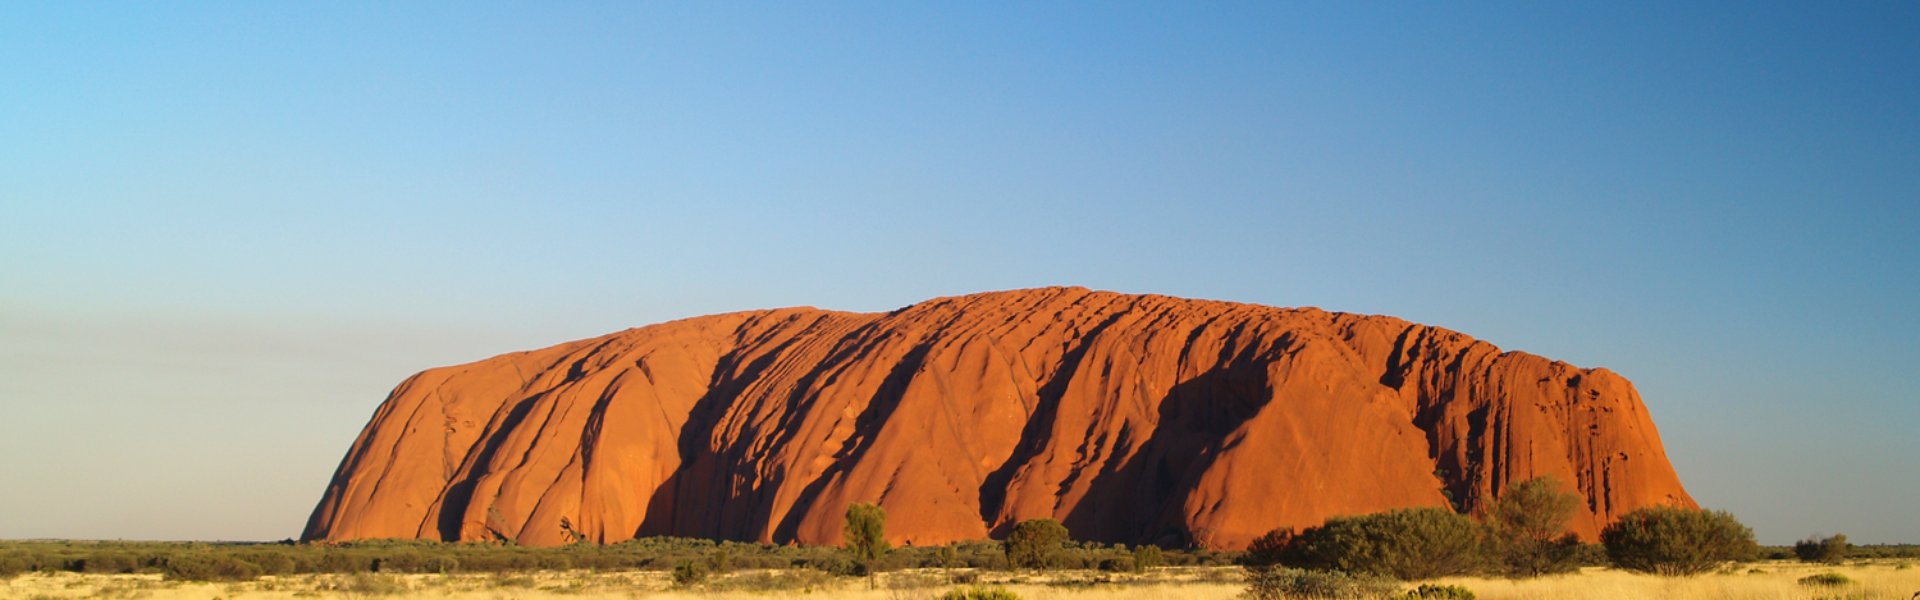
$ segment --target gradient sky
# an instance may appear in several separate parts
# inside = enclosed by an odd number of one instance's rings
[[[1857,542],[1920,542],[1920,343],[1920,2],[1842,3],[1320,3],[762,3],[16,3],[0,12],[0,538],[265,539],[296,537],[343,453],[389,389],[414,371],[691,315],[796,304],[875,312],[942,295],[1055,284],[1394,315],[1585,366],[1607,366],[1637,382],[1687,489],[1706,506],[1734,511],[1768,544],[1839,531]]]

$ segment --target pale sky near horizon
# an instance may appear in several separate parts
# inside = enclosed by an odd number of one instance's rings
[[[1838,531],[1857,542],[1920,542],[1920,370],[1913,367],[1920,316],[1920,2],[1842,3],[1369,4],[1009,3],[18,3],[0,11],[0,538],[267,539],[295,538],[347,447],[392,385],[420,370],[697,314],[798,304],[873,312],[945,295],[1056,284],[1389,315],[1462,331],[1500,346],[1618,372],[1637,383],[1684,484],[1703,505],[1735,512],[1769,544]]]

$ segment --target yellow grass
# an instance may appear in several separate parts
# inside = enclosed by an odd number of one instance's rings
[[[1789,562],[1770,562],[1744,566],[1727,572],[1690,577],[1658,577],[1608,569],[1588,569],[1578,574],[1526,580],[1510,580],[1475,578],[1454,578],[1441,580],[1436,583],[1462,585],[1473,590],[1479,600],[1508,600],[1531,599],[1572,600],[1631,598],[1683,600],[1791,600],[1837,598],[1855,598],[1909,600],[1920,588],[1920,568],[1899,569],[1897,561],[1836,567]],[[1827,572],[1841,573],[1855,582],[1839,586],[1809,586],[1798,583],[1802,577]]]
[[[763,600],[788,597],[870,600],[926,600],[957,586],[947,583],[948,572],[921,570],[885,574],[878,590],[868,590],[865,580],[839,579],[816,581],[814,586],[762,591],[719,591],[709,588],[675,589],[663,572],[596,573],[573,571],[512,575],[421,575],[387,576],[296,575],[238,583],[190,583],[166,581],[157,575],[28,574],[0,581],[0,598],[253,599],[412,597],[452,599],[532,599],[643,598],[663,600]],[[1757,600],[1875,599],[1908,600],[1920,589],[1920,568],[1899,568],[1896,561],[1833,567],[1786,562],[1764,563],[1716,574],[1684,578],[1665,578],[1605,569],[1589,569],[1579,574],[1518,581],[1483,578],[1449,578],[1435,583],[1465,586],[1484,600],[1529,599],[1562,600],[1592,599]],[[1079,572],[1036,577],[1002,573],[981,573],[982,583],[1002,585],[1028,600],[1207,600],[1236,598],[1244,588],[1233,569],[1162,569],[1146,577]],[[1855,582],[1838,587],[1811,587],[1797,583],[1800,578],[1825,571],[1841,573]],[[714,580],[715,585],[740,584],[756,574],[744,573]]]

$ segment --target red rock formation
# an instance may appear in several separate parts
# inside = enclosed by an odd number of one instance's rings
[[[1604,369],[1582,369],[1396,318],[1057,288],[939,298],[880,315],[798,308],[725,314],[671,322],[420,373],[397,387],[352,446],[310,520],[303,539],[419,538],[448,540],[505,539],[539,545],[665,535],[837,544],[845,505],[873,501],[888,511],[891,541],[924,545],[997,536],[1022,519],[1052,516],[1082,539],[1238,548],[1276,526],[1312,526],[1331,516],[1423,505],[1476,507],[1510,481],[1552,473],[1587,498],[1574,529],[1588,539],[1617,515],[1648,504],[1694,505],[1672,470],[1648,413],[1630,382]]]

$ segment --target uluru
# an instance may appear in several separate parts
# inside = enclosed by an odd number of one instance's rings
[[[383,538],[502,541],[541,545],[677,536],[804,544],[838,544],[846,505],[871,501],[886,510],[891,542],[918,545],[996,538],[1020,520],[1058,518],[1077,539],[1237,549],[1271,529],[1317,525],[1329,517],[1423,505],[1473,511],[1511,482],[1551,474],[1584,500],[1570,526],[1586,540],[1626,511],[1650,505],[1695,506],[1670,465],[1653,422],[1633,385],[1619,374],[1500,348],[1453,331],[1390,317],[1067,288],[1045,288],[937,298],[881,314],[790,307],[689,318],[418,373],[394,388],[350,448],[308,521],[303,540],[332,541]]]

